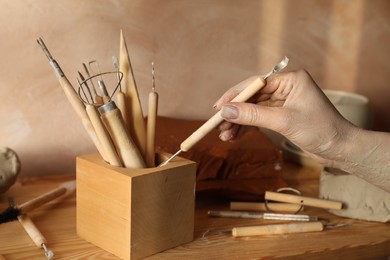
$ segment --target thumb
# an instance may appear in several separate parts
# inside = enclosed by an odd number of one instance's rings
[[[271,107],[261,106],[256,104],[244,103],[232,103],[223,106],[221,110],[221,117],[227,121],[237,124],[244,125],[266,128],[276,131],[280,131],[286,123],[283,119],[282,112],[280,107]]]

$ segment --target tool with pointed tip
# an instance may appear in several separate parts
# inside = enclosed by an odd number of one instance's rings
[[[129,130],[131,135],[134,139],[134,141],[141,153],[145,159],[146,143],[146,123],[144,118],[141,104],[136,83],[131,62],[130,57],[124,36],[122,30],[120,32],[120,43],[119,66],[119,70],[123,73],[122,86],[122,90],[126,98],[126,102],[127,116],[124,120]]]
[[[17,218],[22,225],[25,230],[38,248],[42,248],[44,250],[46,258],[51,260],[54,256],[54,252],[47,247],[47,242],[45,238],[32,221],[27,215],[21,215]]]
[[[155,137],[156,125],[158,105],[158,95],[156,91],[155,90],[155,77],[154,62],[152,62],[152,90],[149,94],[148,112],[147,123],[146,156],[145,160],[148,167],[155,167]]]
[[[122,116],[124,120],[128,117],[128,109],[126,103],[126,97],[122,90],[122,85],[121,83],[122,79],[120,78],[119,61],[117,57],[116,56],[112,56],[112,61],[115,69],[116,69],[118,77],[118,82],[119,86],[118,91],[116,94],[116,104],[118,108],[121,112]],[[127,125],[126,123],[126,127],[128,127]]]
[[[81,120],[83,125],[93,142],[95,146],[103,158],[107,161],[107,158],[101,145],[94,130],[87,114],[83,102],[79,98],[77,93],[67,78],[57,62],[51,55],[45,44],[40,37],[37,41],[40,46],[47,57],[51,66],[52,66],[61,86],[62,86],[64,92],[68,100],[71,104],[73,108]]]
[[[185,140],[181,143],[179,152],[178,151],[168,159],[159,165],[159,167],[164,166],[182,152],[185,152],[189,150],[198,142],[221,123],[223,122],[223,118],[221,116],[221,111],[219,111],[199,128],[194,132]],[[286,56],[284,59],[277,64],[273,69],[262,78],[259,76],[248,86],[234,98],[231,102],[245,102],[265,86],[266,82],[264,81],[271,75],[280,71],[285,68],[288,64],[289,60]]]

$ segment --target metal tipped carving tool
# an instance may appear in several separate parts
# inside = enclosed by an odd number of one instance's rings
[[[105,83],[104,83],[102,75],[98,62],[95,60],[89,62],[89,66],[92,73],[96,75],[100,75],[100,80],[97,81],[100,93],[101,98],[102,96],[103,103],[106,103],[110,101],[111,99],[110,95],[108,93]],[[96,66],[96,70],[92,68],[92,64]],[[90,81],[93,82],[93,80]]]
[[[223,118],[221,116],[221,111],[218,112],[193,133],[185,140],[180,144],[180,150],[178,151],[168,159],[159,165],[159,167],[163,166],[170,162],[174,158],[182,152],[185,152],[189,150],[198,142],[205,136],[223,122]],[[254,81],[250,85],[234,98],[231,102],[245,102],[266,85],[265,80],[271,75],[280,71],[288,65],[289,59],[285,56],[270,72],[266,74],[263,78],[259,77]]]
[[[63,72],[59,65],[54,58],[53,58],[45,44],[40,37],[37,41],[40,46],[47,57],[51,66],[52,66],[54,71],[65,94],[68,100],[79,117],[83,125],[98,151],[105,160],[107,160],[107,158],[96,135],[86,112],[85,107],[83,103],[79,98],[77,93]]]
[[[145,168],[145,163],[141,154],[134,142],[123,120],[121,113],[114,102],[115,101],[109,101],[109,102],[98,108],[101,115],[101,118],[106,128],[109,133],[118,152],[118,154],[126,168]]]
[[[208,216],[213,217],[219,217],[240,218],[248,218],[261,219],[276,220],[297,221],[318,221],[318,217],[300,214],[291,214],[269,213],[259,213],[255,212],[237,211],[208,211]]]
[[[46,239],[38,229],[34,223],[32,221],[27,215],[21,215],[17,218],[22,225],[25,230],[38,248],[42,248],[44,251],[47,258],[47,259],[51,259],[55,256],[54,255],[53,251],[48,248]]]
[[[86,110],[89,117],[94,128],[98,138],[106,155],[107,155],[109,164],[115,166],[123,166],[123,165],[117,153],[114,145],[106,128],[101,120],[100,115],[94,103],[92,94],[88,86],[85,81],[81,82],[77,79],[79,84],[79,88],[78,92],[81,99],[85,102],[86,106]],[[81,94],[83,94],[86,99],[82,98]],[[82,74],[79,72],[80,76]]]
[[[148,167],[155,167],[155,137],[156,125],[158,105],[158,95],[156,91],[155,90],[155,77],[154,62],[152,62],[152,90],[149,94],[148,112],[147,123],[146,156],[145,160]]]

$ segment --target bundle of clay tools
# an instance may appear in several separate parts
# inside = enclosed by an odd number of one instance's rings
[[[124,36],[121,31],[120,38],[120,45],[119,60],[114,55],[112,59],[115,70],[107,72],[101,72],[97,61],[91,61],[87,65],[83,63],[84,72],[79,72],[78,85],[78,91],[73,87],[58,64],[52,56],[42,39],[38,39],[38,43],[48,58],[63,89],[68,100],[79,117],[82,123],[103,159],[111,165],[129,168],[143,168],[155,166],[155,132],[157,112],[158,95],[155,91],[154,80],[154,64],[152,63],[153,84],[149,99],[149,107],[147,125],[144,118],[136,84]],[[113,92],[109,93],[105,78],[113,74],[117,79]]]
[[[154,87],[154,68],[152,69],[153,79],[153,86],[149,98],[148,117],[147,126],[144,118],[136,84],[126,44],[121,31],[120,43],[119,66],[115,58],[114,65],[117,71],[91,74],[89,69],[83,64],[87,78],[80,72],[79,89],[77,93],[55,60],[54,60],[42,39],[38,39],[39,44],[46,55],[69,101],[81,120],[90,137],[104,160],[112,165],[130,168],[155,167],[155,149],[154,145],[155,139],[155,127],[158,97]],[[193,146],[224,121],[219,111],[186,139],[182,142],[178,151],[165,161],[158,165],[160,167],[164,166],[182,152],[190,150]],[[288,65],[289,59],[285,56],[272,70],[263,77],[259,76],[246,88],[234,98],[231,102],[245,102],[266,85],[266,79],[273,74],[282,70]],[[118,78],[117,86],[110,96],[107,90],[102,76],[116,73]],[[100,95],[95,88],[98,84]],[[115,94],[115,102],[113,99]]]
[[[230,230],[218,231],[213,233],[226,234],[231,234],[235,237],[279,234],[300,233],[307,232],[322,231],[326,228],[332,228],[344,226],[347,224],[328,224],[326,219],[315,216],[306,215],[297,213],[303,210],[303,206],[308,206],[327,209],[341,210],[343,206],[341,202],[301,196],[298,190],[290,188],[282,188],[275,192],[267,191],[265,194],[265,203],[253,202],[230,202],[230,210],[225,211],[213,210],[208,211],[208,217],[234,218],[251,219],[262,219],[266,221],[262,225],[234,227]],[[299,195],[282,193],[283,190],[292,190]],[[290,223],[267,223],[266,220],[289,222]],[[267,202],[270,200],[275,202]],[[259,211],[266,211],[264,212],[257,212]]]

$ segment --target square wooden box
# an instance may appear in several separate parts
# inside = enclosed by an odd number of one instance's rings
[[[167,165],[159,168],[135,169],[128,169],[111,166],[104,162],[98,154],[79,156],[76,161],[77,197],[77,234],[82,238],[107,251],[123,259],[138,259],[193,241],[195,200],[196,166],[194,162],[178,157]],[[170,156],[167,154],[157,154],[157,162],[162,161]]]

